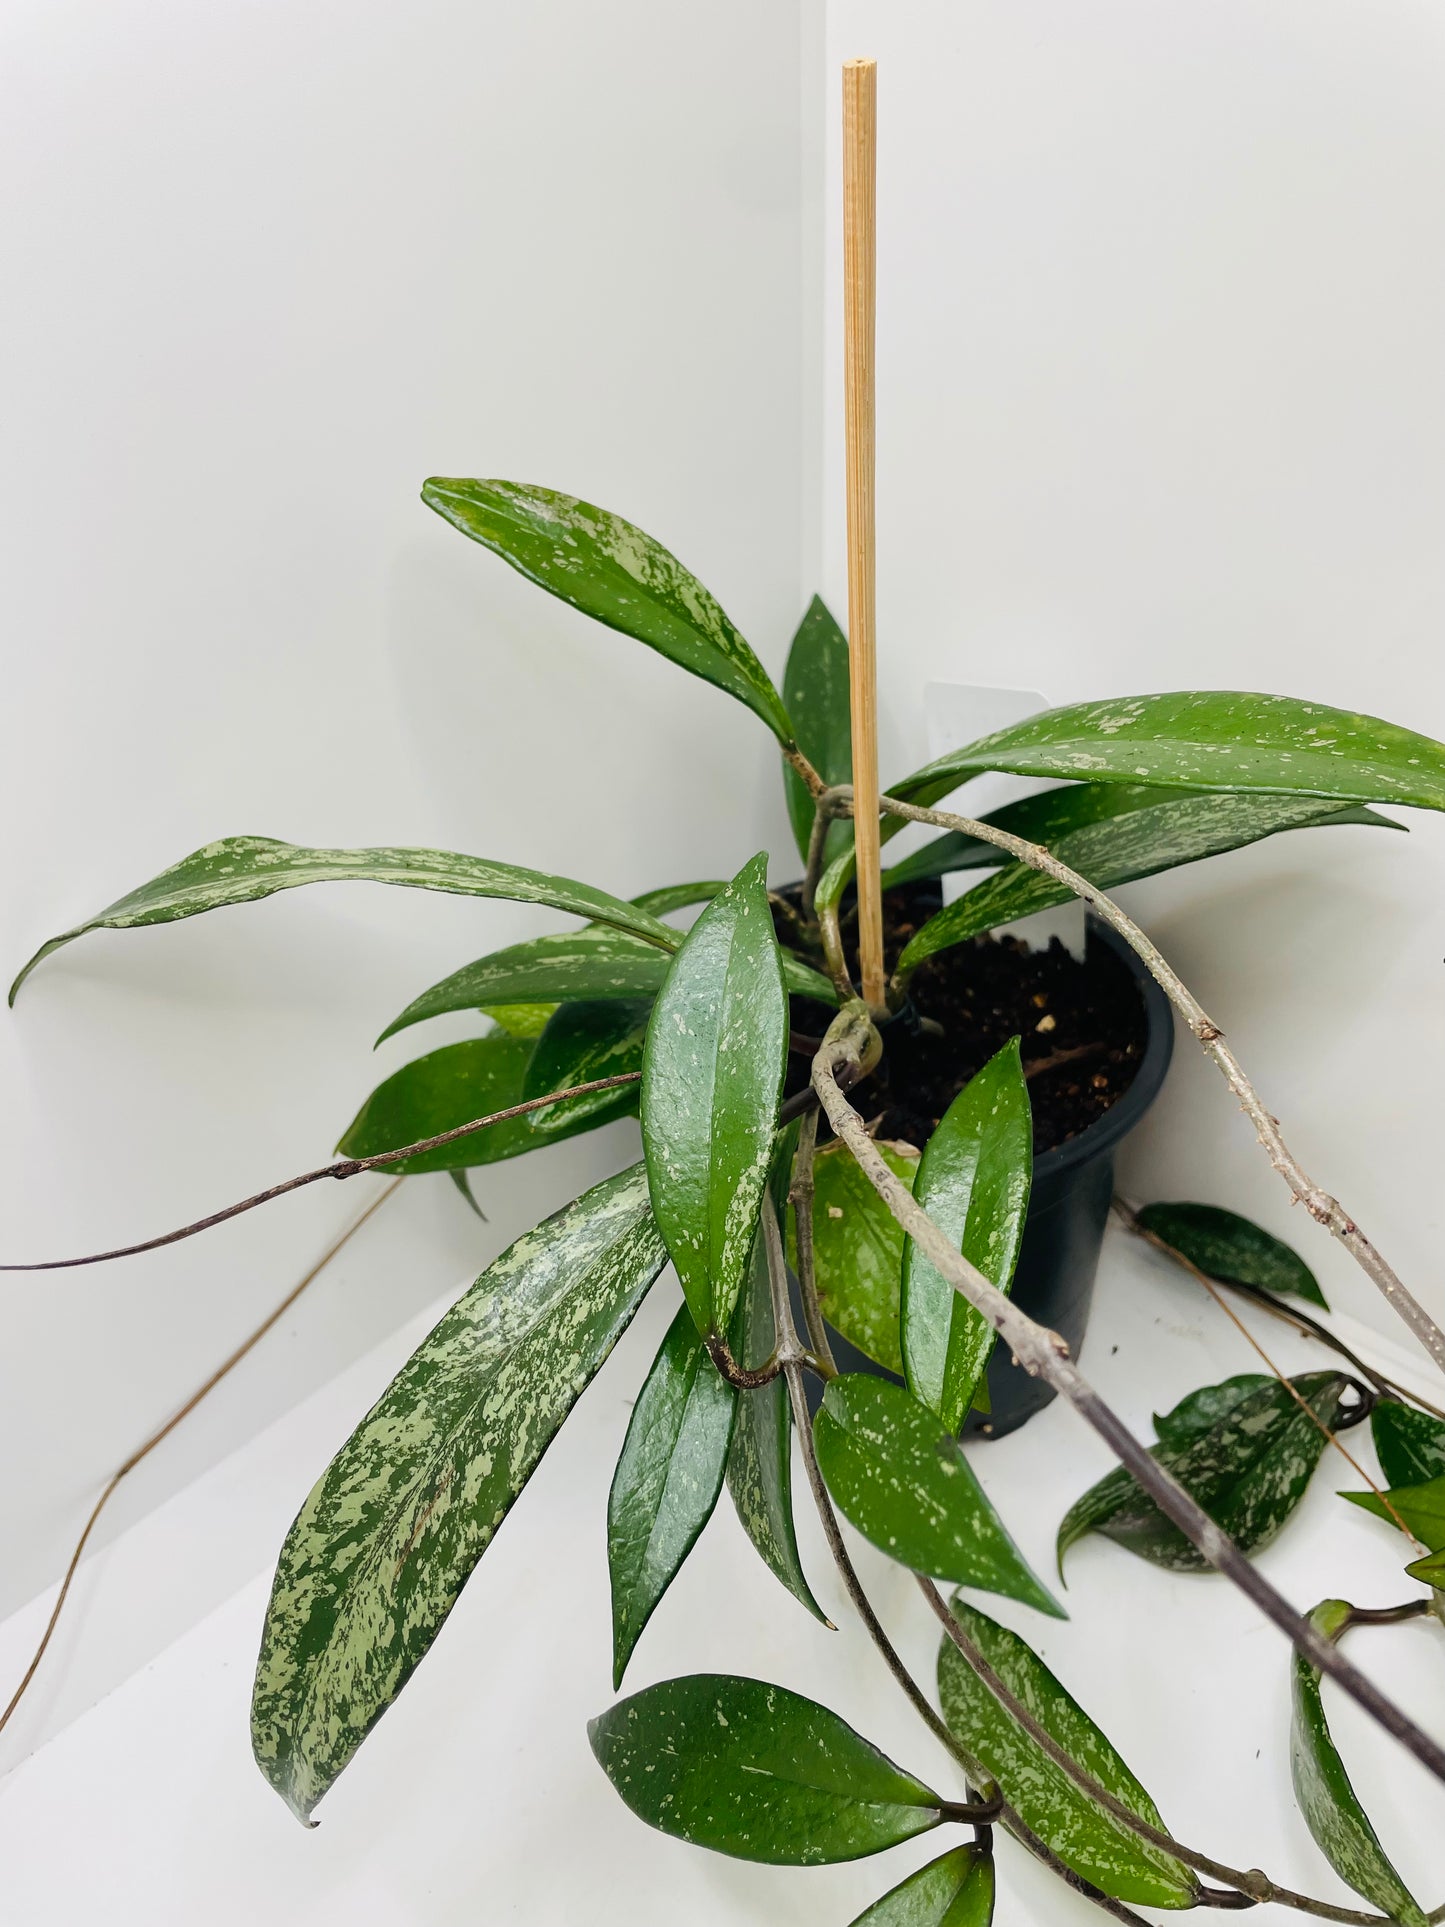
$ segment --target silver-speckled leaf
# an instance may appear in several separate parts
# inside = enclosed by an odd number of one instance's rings
[[[523,1098],[530,1099],[608,1077],[639,1072],[651,1004],[640,1000],[610,999],[567,1003],[557,1009],[536,1045],[524,1079]],[[637,1110],[639,1085],[573,1097],[528,1114],[524,1121],[534,1143],[553,1141]]]
[[[995,1884],[992,1854],[980,1845],[968,1845],[955,1848],[916,1871],[872,1905],[852,1923],[852,1927],[990,1927],[994,1914]]]
[[[1374,1441],[1385,1480],[1391,1487],[1422,1485],[1445,1474],[1445,1422],[1393,1398],[1379,1398],[1373,1408],[1370,1421]]]
[[[302,1820],[306,1819],[422,1659],[477,1562],[573,1405],[614,1345],[665,1262],[640,1164],[599,1185],[511,1245],[442,1319],[322,1475],[285,1540],[268,1609],[253,1697],[253,1747],[262,1772]]]

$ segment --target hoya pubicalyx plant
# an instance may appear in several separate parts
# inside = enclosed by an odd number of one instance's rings
[[[339,1159],[283,1186],[369,1171],[466,1173],[635,1113],[642,1156],[516,1241],[459,1298],[323,1473],[282,1546],[256,1673],[252,1741],[263,1774],[304,1822],[410,1678],[572,1408],[670,1262],[677,1307],[637,1395],[605,1504],[616,1690],[725,1487],[748,1540],[794,1602],[826,1621],[795,1534],[795,1455],[846,1594],[946,1761],[894,1763],[834,1711],[775,1682],[703,1672],[642,1687],[592,1721],[592,1750],[620,1796],[645,1822],[704,1848],[799,1868],[871,1855],[938,1830],[940,1853],[880,1896],[855,1927],[987,1927],[1000,1833],[1111,1915],[1279,1901],[1336,1921],[1423,1922],[1331,1739],[1320,1683],[1327,1672],[1440,1777],[1445,1754],[1340,1652],[1348,1628],[1427,1612],[1445,1584],[1445,1420],[1360,1363],[1315,1315],[1323,1294],[1300,1255],[1222,1207],[1169,1200],[1124,1213],[1132,1229],[1216,1291],[1225,1288],[1316,1332],[1342,1362],[1291,1380],[1260,1371],[1196,1390],[1137,1442],[1081,1376],[1063,1343],[1010,1301],[1034,1173],[1037,1037],[1000,1039],[910,1136],[874,1133],[852,1099],[880,1086],[901,1039],[930,1035],[913,993],[938,958],[1032,912],[1078,895],[1141,959],[1245,1108],[1283,1179],[1381,1287],[1440,1365],[1445,1339],[1352,1218],[1301,1170],[1220,1030],[1107,890],[1289,830],[1344,824],[1401,828],[1375,806],[1445,809],[1445,747],[1393,724],[1279,696],[1228,692],[1148,694],[1057,708],[942,757],[884,792],[883,835],[920,821],[938,831],[885,872],[907,913],[892,938],[888,1009],[866,1007],[853,987],[850,672],[845,636],[816,599],[794,637],[780,693],[720,603],[661,544],[618,516],[550,490],[499,481],[431,480],[423,500],[462,533],[583,613],[655,650],[747,706],[777,739],[796,854],[740,851],[732,878],[664,883],[636,898],[489,857],[408,848],[312,849],[253,835],[214,841],[41,948],[22,973],[87,931],[148,927],[308,884],[356,880],[545,905],[567,925],[465,963],[390,1019],[384,1037],[457,1011],[475,1014],[477,1035],[421,1054],[375,1089],[341,1137]],[[1120,1467],[1073,1503],[1058,1528],[1058,1560],[1089,1534],[1179,1574],[1223,1571],[1294,1643],[1292,1773],[1305,1821],[1336,1874],[1377,1913],[1311,1899],[1185,1844],[1068,1684],[1032,1650],[1028,1627],[1064,1609],[985,1495],[959,1437],[972,1411],[987,1411],[989,1359],[998,1339],[1105,1437]],[[1249,1562],[1286,1525],[1331,1440],[1371,1417],[1387,1488],[1361,1495],[1408,1544],[1416,1596],[1388,1610],[1329,1601],[1300,1617]],[[936,1697],[910,1676],[868,1600],[838,1515],[856,1536],[911,1571],[943,1634]],[[935,806],[988,770],[1052,779],[1053,786],[975,820]],[[966,870],[980,877],[950,904],[905,893]],[[838,1333],[876,1369],[838,1370]]]

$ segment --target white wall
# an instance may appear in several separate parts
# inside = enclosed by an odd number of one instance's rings
[[[444,844],[582,875],[617,891],[733,869],[783,827],[770,742],[744,711],[627,641],[573,616],[445,527],[416,500],[428,472],[512,475],[564,487],[623,511],[676,547],[776,666],[800,606],[798,25],[796,9],[753,0],[724,9],[374,0],[13,0],[0,22],[0,239],[4,717],[0,961],[6,965],[213,835],[250,830],[308,842]],[[0,1258],[50,1257],[148,1235],[320,1160],[378,1075],[456,1033],[435,1025],[369,1055],[372,1037],[416,991],[472,956],[558,920],[518,908],[361,887],[300,893],[162,931],[94,936],[48,963],[4,1020]],[[361,1200],[328,1186],[173,1250],[115,1267],[0,1283],[1,1612],[51,1578],[104,1476],[282,1294]],[[137,1477],[111,1524],[153,1504],[632,1149],[631,1126],[478,1178],[491,1226],[477,1225],[443,1178],[415,1180],[247,1366]]]
[[[829,209],[837,206],[838,63],[872,54],[879,64],[879,614],[884,778],[923,761],[922,684],[931,679],[1043,689],[1053,701],[1194,685],[1302,693],[1445,735],[1445,117],[1445,23],[1419,0],[1193,0],[1161,7],[1148,0],[831,0],[824,65]],[[1337,1191],[1437,1314],[1445,1311],[1439,1169],[1445,823],[1410,812],[1410,838],[1351,828],[1289,837],[1123,893],[1225,1026],[1312,1173]],[[1392,1318],[1341,1252],[1294,1214],[1211,1069],[1184,1044],[1165,1097],[1125,1162],[1132,1192],[1228,1202],[1300,1241],[1337,1303],[1389,1330]],[[843,607],[839,262],[835,219],[823,279],[826,511],[819,574]]]

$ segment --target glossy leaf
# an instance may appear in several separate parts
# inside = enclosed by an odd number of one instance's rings
[[[1285,830],[1345,823],[1367,823],[1399,829],[1373,812],[1291,796],[1216,794],[1185,794],[1128,812],[1086,823],[1051,843],[1052,854],[1102,890],[1232,850]],[[1012,860],[930,919],[908,943],[898,963],[899,975],[906,976],[928,957],[1003,924],[1074,899],[1068,886]]]
[[[454,1168],[447,1173],[453,1184],[475,1216],[484,1223],[489,1222],[485,1213],[478,1202],[472,1190],[467,1170],[458,1168]]]
[[[1405,1569],[1408,1575],[1436,1590],[1445,1589],[1445,1550],[1429,1554],[1408,1564]]]
[[[1296,1796],[1310,1833],[1333,1869],[1345,1883],[1403,1927],[1426,1927],[1426,1916],[1405,1887],[1386,1854],[1353,1787],[1330,1732],[1321,1697],[1321,1674],[1302,1654],[1292,1654],[1291,1772]],[[1335,1640],[1348,1622],[1351,1607],[1342,1600],[1326,1600],[1309,1615],[1312,1624],[1324,1637]]]
[[[432,1137],[522,1101],[526,1071],[535,1047],[531,1041],[497,1034],[445,1046],[403,1067],[372,1090],[336,1147],[347,1157],[369,1157]],[[462,1169],[499,1162],[535,1149],[539,1142],[523,1117],[495,1124],[432,1151],[399,1162],[388,1168],[398,1175]],[[623,1097],[636,1094],[624,1088]]]
[[[1137,1213],[1139,1224],[1169,1245],[1212,1279],[1256,1287],[1277,1294],[1298,1296],[1322,1308],[1329,1309],[1314,1273],[1292,1248],[1246,1218],[1218,1206],[1191,1202],[1155,1202],[1145,1206]]]
[[[264,1775],[304,1821],[425,1654],[495,1532],[574,1404],[627,1325],[667,1256],[651,1218],[642,1166],[604,1182],[510,1246],[443,1317],[323,1474],[286,1538],[268,1607],[252,1707],[253,1746]]]
[[[676,664],[729,693],[760,716],[786,746],[795,735],[786,708],[752,649],[705,587],[658,541],[618,515],[554,490],[507,481],[433,477],[423,487],[422,500],[464,534],[494,552],[531,581],[589,616],[646,644]]]
[[[1340,1495],[1397,1527],[1401,1520],[1411,1534],[1432,1553],[1445,1551],[1445,1475],[1410,1487],[1391,1487],[1382,1497],[1373,1492],[1345,1492]]]
[[[1074,704],[1044,712],[944,756],[889,789],[907,801],[928,804],[946,795],[969,777],[986,769],[1072,780],[1152,784],[1215,791],[1279,793],[1445,809],[1445,745],[1378,718],[1279,696],[1229,691],[1185,691]]]
[[[504,1004],[493,1007],[479,1006],[479,1013],[492,1021],[495,1026],[509,1036],[535,1040],[540,1037],[558,1006],[554,1003],[525,1003],[521,1004]]]
[[[634,905],[661,919],[679,910],[711,901],[726,885],[724,880],[707,880],[659,887],[642,893],[632,899]]]
[[[793,639],[784,676],[783,699],[795,727],[799,747],[828,786],[851,782],[852,760],[849,661],[847,640],[822,599],[815,595]],[[812,796],[803,780],[785,759],[783,775],[789,817],[800,856],[807,857],[815,813]],[[849,843],[852,833],[842,821],[831,824],[824,851],[830,856]]]
[[[1010,1290],[1023,1234],[1032,1177],[1032,1118],[1017,1038],[1012,1040],[971,1079],[950,1105],[924,1149],[914,1194],[945,1236],[1000,1290]],[[904,1248],[902,1296],[902,1349],[910,1390],[955,1433],[961,1428],[986,1367],[996,1334],[980,1313],[968,1305],[910,1240]]]
[[[345,881],[368,881],[480,897],[540,903],[625,931],[671,951],[679,935],[647,912],[584,883],[486,859],[449,852],[411,848],[324,849],[299,846],[261,837],[241,836],[221,840],[196,851],[84,923],[44,944],[17,977],[10,991],[11,1003],[28,973],[48,954],[92,930],[147,927],[250,901],[309,884]]]
[[[846,1374],[829,1382],[814,1422],[815,1446],[824,1478],[840,1510],[867,1539],[900,1563],[916,1571],[1011,1597],[1060,1618],[1066,1615],[1032,1572],[982,1489],[954,1435],[904,1388],[868,1375]]]
[[[994,1917],[995,1885],[992,1855],[978,1845],[969,1845],[956,1848],[918,1870],[878,1900],[852,1923],[852,1927],[989,1927]]]
[[[1408,1486],[1422,1484],[1445,1475],[1445,1422],[1402,1402],[1381,1397],[1371,1412],[1371,1429],[1381,1468],[1389,1486]]]
[[[1156,1423],[1161,1440],[1150,1450],[1245,1553],[1253,1553],[1271,1542],[1299,1503],[1327,1442],[1322,1428],[1337,1424],[1347,1380],[1339,1373],[1324,1370],[1291,1380],[1307,1411],[1281,1381],[1252,1375],[1194,1394]],[[1060,1572],[1067,1549],[1091,1531],[1099,1532],[1154,1564],[1176,1571],[1210,1570],[1204,1557],[1120,1466],[1083,1495],[1065,1515],[1056,1540]]]
[[[814,1164],[815,1193],[813,1215],[815,1281],[822,1311],[833,1328],[870,1358],[901,1377],[904,1368],[900,1346],[899,1307],[904,1236],[902,1230],[845,1145],[835,1140],[818,1149]],[[911,1190],[919,1167],[919,1153],[910,1145],[880,1141],[875,1145],[892,1172]],[[796,1231],[789,1220],[789,1256],[796,1269]]]
[[[561,1004],[536,1043],[525,1075],[523,1095],[527,1099],[616,1075],[639,1072],[651,1003],[639,1000],[606,1000]],[[551,1141],[571,1135],[581,1128],[637,1112],[638,1086],[580,1095],[529,1114],[524,1121],[534,1141]]]
[[[614,1686],[618,1686],[639,1636],[711,1515],[722,1487],[732,1437],[737,1395],[715,1369],[684,1304],[668,1330],[635,1405],[611,1487],[608,1511],[608,1549],[613,1618]]]
[[[765,855],[758,855],[703,912],[683,943],[654,1008],[644,1057],[642,1095],[643,1139],[654,1212],[696,1323],[705,1335],[725,1329],[743,1282],[767,1177],[784,1075],[788,1027],[786,995],[766,892]]]
[[[814,1866],[857,1859],[900,1843],[941,1823],[940,1796],[890,1761],[829,1709],[779,1686],[752,1679],[705,1674],[670,1680],[623,1700],[589,1724],[594,1755],[629,1808],[647,1823],[681,1840],[740,1858],[781,1865]]]
[[[1189,1870],[1167,1853],[1142,1840],[1093,1804],[993,1697],[947,1637],[939,1650],[939,1694],[945,1721],[982,1776],[994,1778],[1027,1827],[1080,1876],[1125,1902],[1175,1909],[1195,1905],[1196,1887]],[[951,1607],[961,1627],[995,1673],[1068,1755],[1136,1816],[1163,1829],[1158,1808],[1110,1742],[1031,1648],[1017,1635],[956,1598]]]

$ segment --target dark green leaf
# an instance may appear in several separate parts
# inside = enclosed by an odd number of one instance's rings
[[[564,1003],[554,1014],[536,1045],[525,1075],[523,1096],[528,1099],[619,1074],[639,1072],[651,1004],[643,1000],[607,1000]],[[573,1134],[579,1129],[637,1112],[638,1085],[574,1097],[529,1114],[524,1121],[534,1140],[550,1141]]]
[[[1055,856],[1102,890],[1237,848],[1282,831],[1330,824],[1369,822],[1398,829],[1373,813],[1290,796],[1222,794],[1184,794],[1140,809],[1083,824],[1050,845]],[[1021,863],[1010,861],[930,919],[909,941],[897,966],[904,977],[931,955],[1003,924],[1071,900],[1074,893],[1065,885]]]
[[[1411,1486],[1425,1483],[1445,1475],[1445,1422],[1394,1399],[1380,1398],[1371,1412],[1371,1428],[1382,1471],[1389,1486]]]
[[[887,1369],[901,1376],[904,1368],[900,1347],[899,1312],[903,1232],[845,1145],[836,1140],[822,1147],[815,1156],[814,1243],[815,1281],[822,1310],[829,1323],[852,1344]],[[920,1158],[911,1145],[881,1141],[875,1145],[890,1169],[911,1191]],[[789,1258],[796,1266],[796,1237],[790,1221]]]
[[[725,880],[711,880],[664,886],[641,893],[631,901],[637,906],[660,919],[678,910],[711,901],[725,886]]]
[[[1296,1295],[1323,1308],[1329,1309],[1313,1272],[1292,1248],[1239,1214],[1208,1204],[1185,1202],[1157,1202],[1144,1206],[1137,1215],[1140,1225],[1174,1249],[1209,1276],[1222,1281],[1252,1286],[1277,1294]]]
[[[1393,1487],[1382,1496],[1372,1492],[1345,1492],[1340,1495],[1398,1528],[1400,1520],[1411,1534],[1432,1553],[1445,1551],[1445,1475],[1413,1486]]]
[[[473,1213],[484,1223],[489,1221],[477,1201],[471,1187],[467,1170],[455,1168],[448,1172],[449,1177]]]
[[[1341,1373],[1327,1371],[1297,1376],[1290,1385],[1254,1375],[1194,1394],[1157,1424],[1162,1441],[1150,1450],[1245,1553],[1253,1553],[1271,1542],[1299,1503],[1327,1442],[1325,1430],[1337,1424],[1347,1380]],[[1067,1549],[1090,1531],[1098,1531],[1156,1565],[1181,1572],[1211,1569],[1199,1551],[1121,1467],[1077,1500],[1060,1525],[1057,1544],[1060,1572]]]
[[[646,644],[685,669],[729,693],[759,715],[785,745],[793,742],[794,728],[782,701],[752,649],[705,587],[659,542],[620,516],[551,489],[505,481],[431,477],[424,485],[421,499],[463,533],[507,561],[525,577],[586,614]]]
[[[601,1184],[510,1246],[442,1319],[322,1475],[285,1540],[268,1608],[252,1707],[253,1746],[263,1773],[303,1820],[331,1785],[427,1651],[481,1555],[577,1399],[628,1324],[667,1256],[651,1216],[641,1164]]]
[[[1147,695],[1075,704],[1047,711],[948,754],[890,788],[890,793],[916,803],[931,804],[983,769],[1097,782],[1150,783],[1172,788],[1288,794],[1445,808],[1445,745],[1378,718],[1278,696],[1225,690]]]
[[[594,1754],[625,1803],[648,1824],[685,1841],[740,1858],[774,1864],[812,1866],[856,1859],[888,1848],[941,1823],[940,1796],[894,1764],[830,1710],[782,1687],[751,1679],[697,1674],[661,1683],[616,1704],[588,1726]]]
[[[610,929],[590,926],[576,931],[550,934],[510,946],[468,964],[423,992],[381,1034],[378,1043],[414,1024],[448,1013],[486,1008],[502,1023],[507,1006],[526,1009],[578,1000],[652,998],[663,985],[680,933],[674,930],[666,949]]]
[[[267,838],[244,836],[224,839],[199,849],[86,922],[44,944],[17,977],[10,993],[11,1002],[26,976],[46,955],[91,930],[145,927],[263,898],[282,890],[315,883],[356,880],[545,904],[632,934],[669,951],[676,947],[679,935],[645,911],[583,883],[477,857],[426,849],[400,848],[326,849],[297,846]]]
[[[828,786],[851,782],[852,764],[849,659],[846,638],[820,597],[814,597],[793,639],[784,675],[783,700],[796,728],[798,745]],[[783,773],[789,815],[800,856],[807,857],[815,812],[812,796],[803,780],[785,759]],[[825,848],[829,858],[850,841],[851,832],[842,821],[831,824]]]
[[[1062,1618],[1062,1609],[1033,1574],[977,1480],[955,1437],[904,1388],[879,1378],[849,1373],[829,1382],[814,1423],[815,1446],[824,1478],[841,1511],[864,1536],[894,1559],[916,1571],[1008,1596]]]
[[[1033,1161],[1031,1110],[1016,1037],[995,1055],[958,1093],[924,1149],[914,1193],[941,1231],[988,1280],[1006,1293],[1011,1286],[1027,1213]],[[995,1334],[981,1314],[968,1305],[910,1240],[903,1251],[902,1348],[910,1390],[954,1432],[960,1430],[987,1364]]]
[[[983,1847],[973,1845],[958,1847],[915,1872],[872,1905],[852,1923],[852,1927],[990,1927],[993,1917],[995,1885],[992,1857]]]
[[[711,1515],[722,1486],[734,1424],[736,1395],[715,1369],[684,1304],[669,1329],[636,1402],[611,1487],[608,1511],[608,1550],[613,1613],[614,1686],[618,1686],[641,1632]]]
[[[939,1700],[949,1727],[982,1776],[994,1778],[1027,1827],[1080,1876],[1125,1902],[1175,1909],[1195,1905],[1197,1889],[1191,1873],[1170,1855],[1140,1839],[1093,1804],[1002,1708],[947,1637],[939,1654]],[[1036,1654],[1018,1636],[956,1598],[951,1607],[961,1627],[994,1672],[1068,1755],[1135,1815],[1162,1830],[1160,1811],[1109,1741]]]
[[[445,1046],[403,1067],[374,1089],[339,1142],[337,1150],[347,1157],[369,1157],[426,1139],[522,1102],[525,1073],[535,1047],[531,1041],[497,1034]],[[397,1175],[467,1168],[501,1161],[538,1148],[538,1140],[523,1117],[499,1123],[389,1167]],[[588,1127],[583,1120],[573,1130]]]
[[[1340,1879],[1403,1927],[1426,1927],[1426,1916],[1400,1880],[1353,1788],[1330,1732],[1322,1701],[1320,1672],[1298,1653],[1292,1655],[1291,1769],[1296,1798],[1313,1838]],[[1328,1639],[1336,1639],[1347,1623],[1351,1608],[1344,1600],[1326,1600],[1309,1615],[1314,1628]]]
[[[686,936],[655,1005],[645,1052],[642,1092],[643,1139],[654,1212],[699,1330],[710,1335],[727,1327],[748,1262],[771,1158],[786,1057],[788,1009],[766,890],[766,856],[760,853],[704,911]]]

